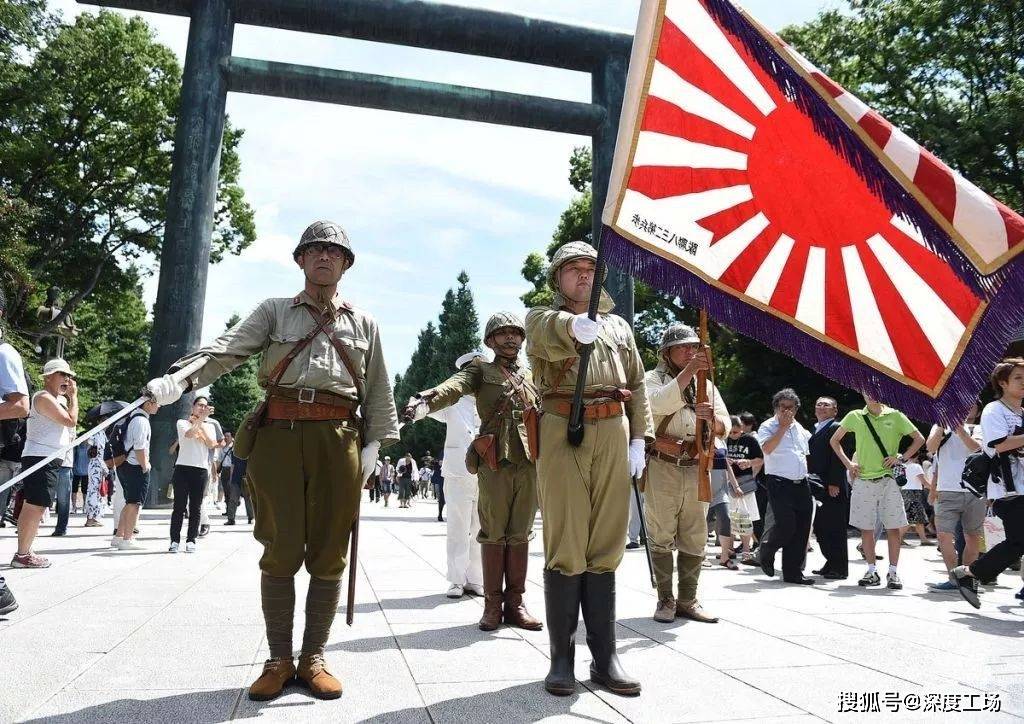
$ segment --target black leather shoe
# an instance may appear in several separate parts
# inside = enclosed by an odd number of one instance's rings
[[[628,550],[635,550],[640,548],[640,544],[637,542],[630,541],[630,542],[626,544],[625,549]]]
[[[831,571],[828,571],[823,574],[823,578],[830,580],[844,580],[849,576]]]
[[[822,576],[826,575],[829,571],[827,568],[823,567],[823,568],[816,570],[812,570],[812,574],[817,575],[822,575]]]
[[[556,696],[568,696],[574,694],[576,690],[574,671],[575,637],[578,624],[582,579],[581,575],[567,576],[553,570],[544,569],[544,594],[546,613],[546,622],[549,638],[551,662],[549,672],[544,681],[545,690]]]
[[[591,680],[602,685],[615,694],[627,696],[640,695],[642,685],[623,670],[616,651],[615,594],[615,572],[597,573],[585,572],[583,576],[581,606],[587,633],[586,639],[593,657],[590,667]]]
[[[815,579],[810,578],[805,576],[802,576],[798,578],[783,578],[783,581],[786,583],[802,585],[811,585],[815,583]]]
[[[765,575],[771,578],[773,578],[775,574],[774,561],[764,555],[763,549],[759,556],[760,566]]]

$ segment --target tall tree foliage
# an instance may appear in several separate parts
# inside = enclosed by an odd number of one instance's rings
[[[417,347],[404,375],[396,375],[394,388],[397,408],[401,410],[412,395],[435,386],[453,374],[455,359],[480,346],[479,328],[480,324],[467,274],[462,270],[457,279],[459,285],[457,289],[449,289],[444,297],[437,327],[431,320],[419,334]],[[404,428],[401,443],[390,451],[392,458],[410,450],[417,458],[429,450],[437,457],[443,450],[446,426],[428,419]]]
[[[55,26],[39,13],[38,3],[21,0],[0,0],[0,18],[21,19],[12,32],[0,33],[0,190],[0,208],[19,204],[21,248],[12,252],[1,268],[13,288],[11,321],[29,336],[49,332],[64,320],[37,325],[34,313],[42,289],[55,284],[64,291],[63,310],[71,314],[103,285],[123,289],[132,287],[131,264],[145,264],[158,250],[163,235],[174,131],[180,95],[181,69],[172,51],[156,42],[149,27],[139,18],[127,19],[110,12],[79,16],[72,25]],[[236,149],[242,134],[229,126],[224,135],[212,260],[243,250],[255,237],[253,215],[238,184],[239,162]],[[9,233],[1,221],[0,233]]]
[[[215,416],[225,431],[232,432],[236,431],[247,414],[256,407],[263,395],[263,391],[258,384],[258,371],[261,355],[254,355],[230,373],[219,378],[212,385],[210,391],[211,402],[216,408]],[[225,329],[229,329],[240,321],[240,316],[235,314],[227,321]]]

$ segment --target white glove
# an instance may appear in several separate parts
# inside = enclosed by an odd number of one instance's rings
[[[582,344],[592,344],[596,339],[602,323],[600,317],[595,320],[591,320],[587,314],[578,314],[573,316],[571,324],[572,334],[577,341]]]
[[[369,477],[375,470],[381,445],[380,441],[371,441],[361,450],[361,462],[362,482],[365,484]]]
[[[426,400],[415,396],[410,398],[407,404],[407,410],[411,408],[413,413],[412,420],[413,422],[421,420],[427,416],[429,408]]]
[[[181,397],[185,387],[183,383],[175,380],[171,374],[166,374],[161,377],[156,378],[150,381],[146,386],[146,391],[156,403],[162,406],[173,404]]]
[[[629,459],[630,473],[633,478],[639,478],[643,473],[646,467],[645,446],[645,441],[640,439],[634,439],[630,441],[628,455]]]

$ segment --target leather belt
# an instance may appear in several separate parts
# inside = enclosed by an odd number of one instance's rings
[[[698,465],[698,459],[687,457],[676,457],[655,450],[651,454],[652,457],[677,467],[692,467]]]
[[[328,391],[311,388],[300,388],[277,386],[272,386],[267,389],[268,398],[286,401],[295,401],[305,404],[317,403],[324,405],[345,407],[352,409],[356,405],[355,401],[348,398]]]
[[[324,403],[310,402],[302,402],[272,397],[268,399],[266,419],[291,421],[302,420],[313,421],[348,420],[354,418],[354,413],[349,407]]]
[[[631,390],[621,388],[612,390],[592,392],[583,394],[583,399],[609,399],[621,402],[631,401],[632,395]],[[563,392],[553,391],[543,395],[543,399],[570,400],[574,398],[574,392]]]
[[[624,407],[621,402],[612,401],[604,403],[583,406],[584,421],[592,421],[619,417],[624,414]],[[571,414],[572,406],[571,400],[555,399],[545,399],[544,410],[560,416],[568,418]]]

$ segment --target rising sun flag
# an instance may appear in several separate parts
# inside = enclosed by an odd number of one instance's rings
[[[956,173],[727,0],[643,0],[634,44],[602,235],[609,261],[664,291],[706,309],[711,317],[795,358],[852,389],[867,391],[923,420],[960,421],[1024,319],[1024,219]]]

